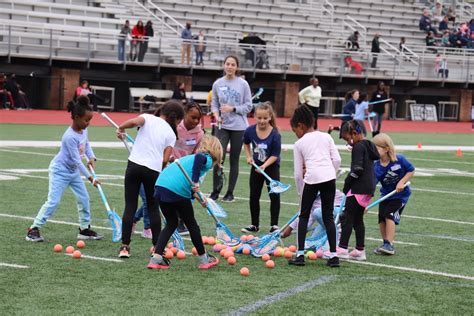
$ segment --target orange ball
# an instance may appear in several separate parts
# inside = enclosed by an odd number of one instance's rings
[[[248,255],[250,254],[250,249],[247,247],[245,247],[242,251],[243,254]]]
[[[235,257],[234,256],[230,256],[232,257],[227,258],[227,261],[229,265],[235,265],[237,261]]]
[[[241,241],[247,241],[247,236],[246,235],[242,235],[240,238]]]
[[[176,255],[176,257],[180,260],[182,260],[186,258],[186,255],[184,251],[179,250]]]
[[[296,252],[297,248],[295,245],[292,245],[288,247],[288,250],[292,252]]]
[[[250,234],[251,235],[247,235],[247,240],[250,240],[254,238],[254,236]]]
[[[60,244],[56,244],[53,249],[54,249],[55,252],[62,252],[63,248],[64,247]]]
[[[169,249],[165,250],[164,258],[165,257],[167,259],[172,259],[174,257],[173,252]]]
[[[203,244],[207,244],[208,242],[208,237],[206,236],[202,236],[202,240]]]
[[[175,255],[176,255],[179,249],[175,247],[171,247],[173,248],[170,248],[171,252]]]
[[[250,272],[248,268],[246,267],[244,267],[240,269],[240,274],[243,276],[249,276]]]
[[[293,254],[294,253],[288,250],[284,252],[284,257],[288,259],[292,258]]]
[[[224,258],[227,259],[234,256],[234,252],[233,251],[229,249],[230,250],[226,250],[224,254]]]
[[[82,240],[78,240],[76,244],[77,248],[85,248],[86,245],[84,241]]]
[[[73,259],[74,258],[78,259],[81,258],[82,255],[80,251],[79,250],[75,250],[73,253],[72,257],[73,255]]]
[[[263,261],[267,261],[270,260],[270,255],[269,254],[265,254],[261,257]]]
[[[225,252],[226,252],[227,248],[222,248],[219,253],[220,253],[221,256],[224,256]]]
[[[272,260],[268,260],[268,262],[267,260],[265,264],[266,266],[266,267],[271,269],[275,267],[275,262]]]
[[[65,252],[68,254],[72,254],[74,251],[75,250],[73,246],[67,246]]]
[[[216,241],[214,237],[210,236],[207,241],[210,246],[211,244],[211,246],[216,244]]]
[[[283,250],[286,251],[284,252],[289,251],[289,247],[284,247]]]
[[[316,253],[312,253],[307,257],[311,260],[316,260],[317,258],[317,254]]]
[[[197,251],[195,247],[193,247],[192,250],[192,254],[196,256],[198,255]]]
[[[273,253],[274,256],[277,257],[281,257],[281,251],[279,249],[275,249]]]

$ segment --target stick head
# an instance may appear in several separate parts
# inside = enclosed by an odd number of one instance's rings
[[[122,221],[120,217],[115,211],[116,210],[111,210],[109,211],[108,212],[108,216],[112,229],[112,241],[114,242],[118,242],[121,240],[122,234]]]
[[[270,183],[270,189],[269,193],[273,193],[278,194],[282,193],[288,190],[291,186],[291,185],[284,184],[278,181],[275,180]]]
[[[209,198],[208,200],[207,198],[207,204],[208,212],[210,215],[209,211],[213,211],[211,212],[217,217],[221,218],[225,218],[227,217],[227,213],[224,209],[223,207],[218,204],[213,200]]]

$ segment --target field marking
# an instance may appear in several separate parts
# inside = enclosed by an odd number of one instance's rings
[[[21,269],[25,269],[30,268],[29,266],[13,264],[5,263],[0,262],[0,266],[5,267],[17,268]]]
[[[397,244],[402,244],[416,246],[421,246],[421,244],[417,243],[408,242],[404,242],[395,240],[394,243]],[[384,241],[382,239],[378,238],[365,237],[366,240],[377,241],[382,242],[380,241]]]
[[[55,154],[42,153],[34,152],[24,151],[5,149],[0,149],[0,152],[8,152],[26,154],[30,154],[35,155],[53,157],[57,155]],[[125,163],[128,161],[126,160],[111,159],[105,158],[100,158],[99,156],[99,160],[102,161],[114,162]]]
[[[224,315],[229,316],[238,316],[253,312],[261,307],[275,303],[289,297],[311,289],[317,286],[325,284],[335,279],[335,277],[331,276],[323,276],[318,278],[311,280],[300,285],[289,289],[264,298],[255,302],[241,307],[224,314]]]
[[[420,269],[407,267],[382,264],[364,261],[344,260],[346,262],[372,266],[380,267],[397,270],[413,272],[431,275],[442,276],[452,278],[474,281],[474,277],[472,276],[468,276],[448,273],[435,271],[424,269]]]
[[[442,239],[455,241],[470,242],[470,243],[474,242],[474,239],[470,238],[459,237],[455,237],[447,235],[424,234],[412,233],[411,233],[397,232],[397,235],[408,235],[421,237],[428,238]]]
[[[122,260],[109,258],[99,257],[87,255],[82,254],[81,257],[82,258],[90,259],[94,260],[110,262],[123,263],[123,261]],[[70,254],[66,254],[64,255],[72,257],[74,255]]]

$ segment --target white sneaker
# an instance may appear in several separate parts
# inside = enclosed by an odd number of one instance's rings
[[[151,229],[144,229],[141,236],[144,238],[151,239],[152,239],[152,233]]]
[[[349,259],[349,254],[348,250],[343,248],[337,247],[336,248],[336,252],[337,256],[341,259]],[[330,254],[332,253],[328,250],[323,252],[323,259],[330,259]]]
[[[361,250],[353,249],[349,254],[349,258],[347,258],[351,260],[362,261],[366,261],[366,255],[365,250],[359,251]]]

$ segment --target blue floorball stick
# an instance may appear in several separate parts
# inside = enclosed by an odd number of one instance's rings
[[[221,221],[217,217],[214,213],[214,210],[212,206],[212,202],[210,203],[210,199],[206,199],[200,191],[195,194],[199,201],[206,203],[206,207],[208,212],[214,220],[216,224],[216,235],[217,239],[227,245],[231,246],[235,246],[241,243],[240,239],[235,237],[228,227]],[[181,164],[177,158],[174,162],[180,169],[187,180],[192,187],[193,182],[189,175]]]
[[[104,192],[100,184],[97,183],[97,188],[98,190],[104,205],[105,205],[110,225],[111,225],[113,234],[112,235],[112,241],[114,242],[118,242],[121,240],[122,232],[122,220],[118,214],[113,210],[110,207]],[[97,177],[93,168],[89,164],[89,168],[93,176],[94,180],[97,180]]]
[[[397,193],[397,192],[398,191],[394,190],[392,191],[386,195],[371,203],[366,207],[364,212],[366,213],[369,209],[379,204],[387,199]],[[412,183],[409,181],[404,184],[404,188],[410,185]]]
[[[184,241],[181,236],[177,230],[176,229],[172,236],[173,238],[173,245],[177,248],[184,251],[185,248]],[[118,129],[119,126],[105,113],[101,113],[101,116],[105,119],[113,126]],[[132,148],[131,147],[125,139],[121,139],[127,149],[130,154]],[[125,134],[125,135],[129,142],[133,144],[135,143],[133,137],[126,133]],[[165,220],[163,215],[159,209],[160,215],[163,219],[163,222],[166,226],[166,220]]]
[[[257,165],[253,161],[252,165],[270,182],[269,185],[270,190],[268,194],[273,193],[279,194],[284,192],[291,188],[291,185],[284,184],[276,180],[274,180],[265,173],[263,169],[262,169]]]

